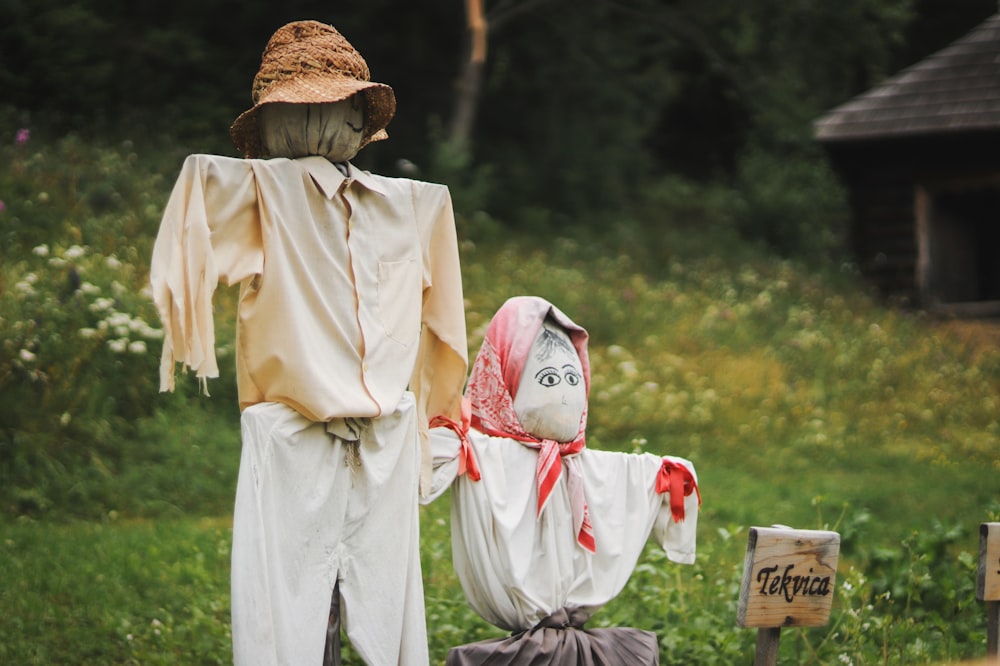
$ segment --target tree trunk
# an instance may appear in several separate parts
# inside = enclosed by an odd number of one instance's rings
[[[463,65],[461,73],[456,83],[455,101],[449,138],[452,144],[463,149],[468,146],[476,114],[482,77],[486,54],[488,27],[484,16],[482,0],[466,0],[466,6],[468,37],[468,57]]]

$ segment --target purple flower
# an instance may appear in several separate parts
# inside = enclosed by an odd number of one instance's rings
[[[17,132],[15,138],[15,143],[19,145],[25,144],[29,141],[30,137],[30,130],[27,128],[20,128]]]

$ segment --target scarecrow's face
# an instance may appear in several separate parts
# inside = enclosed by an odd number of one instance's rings
[[[586,404],[586,389],[580,359],[566,331],[546,319],[534,342],[525,363],[513,405],[516,414],[524,430],[535,437],[563,442],[569,442],[576,438]]]
[[[258,122],[264,154],[269,157],[285,157],[292,158],[310,155],[321,155],[335,162],[345,162],[354,157],[360,148],[363,135],[365,110],[363,94],[356,94],[345,100],[333,103],[311,104],[271,103],[262,105]]]

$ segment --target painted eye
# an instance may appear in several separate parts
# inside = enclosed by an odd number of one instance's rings
[[[535,376],[537,382],[545,387],[551,387],[559,384],[561,380],[557,370],[551,367],[547,367],[540,370]]]
[[[574,371],[567,371],[564,376],[566,381],[569,385],[574,386],[578,385],[580,381],[580,376]]]

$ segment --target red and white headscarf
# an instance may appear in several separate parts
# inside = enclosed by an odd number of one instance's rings
[[[593,553],[596,546],[585,496],[583,478],[577,461],[572,456],[584,450],[587,413],[585,406],[576,437],[571,441],[563,443],[536,437],[524,431],[516,415],[513,404],[528,354],[546,318],[550,318],[567,332],[579,356],[587,395],[590,388],[590,368],[587,350],[588,333],[551,303],[539,297],[521,296],[508,299],[494,316],[490,323],[470,375],[465,396],[471,411],[470,420],[471,426],[488,435],[511,438],[539,451],[536,473],[536,483],[538,495],[537,512],[541,513],[565,465],[568,474],[567,483],[573,512],[574,528],[579,544]]]

